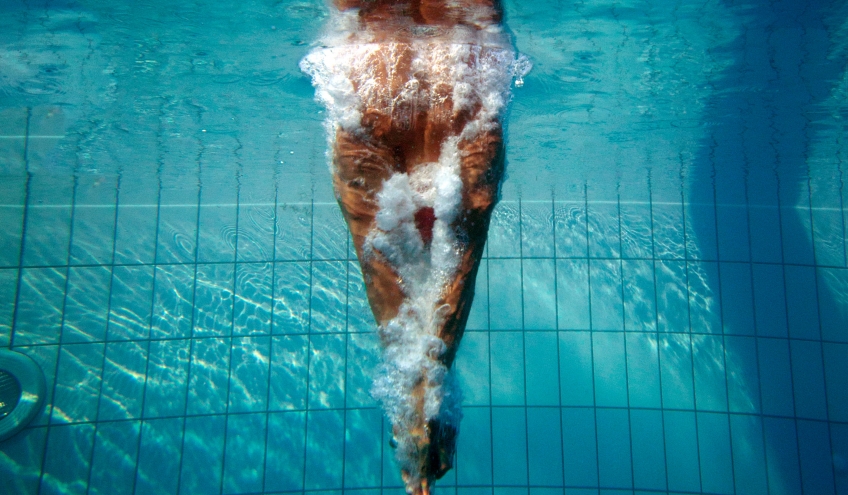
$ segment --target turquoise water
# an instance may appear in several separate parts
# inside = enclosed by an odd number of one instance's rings
[[[848,111],[848,11],[842,2],[619,2],[508,1],[504,5],[517,48],[535,62],[523,88],[516,89],[508,127],[508,174],[494,219],[471,318],[456,365],[466,398],[455,468],[437,486],[441,493],[549,494],[848,494],[848,262],[843,162]],[[48,407],[28,429],[0,445],[0,493],[403,493],[388,441],[389,428],[368,392],[379,354],[359,270],[330,187],[320,107],[297,65],[325,21],[322,1],[152,2],[0,0],[0,344],[34,357],[48,375]]]

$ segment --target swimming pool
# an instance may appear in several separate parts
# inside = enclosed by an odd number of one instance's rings
[[[844,177],[848,11],[837,2],[620,2],[509,1],[504,4],[517,47],[535,62],[508,118],[507,173],[478,282],[477,296],[456,366],[466,398],[456,468],[437,484],[439,491],[465,493],[848,493],[848,279]],[[379,354],[361,276],[331,190],[321,109],[298,65],[327,15],[322,1],[156,2],[128,6],[109,1],[5,1],[0,9],[0,344],[34,357],[48,376],[48,406],[29,428],[0,445],[0,493],[399,493],[402,487],[388,444],[389,428],[368,392]]]

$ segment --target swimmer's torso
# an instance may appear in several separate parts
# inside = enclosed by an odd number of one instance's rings
[[[400,41],[425,38],[448,38],[455,37],[457,32],[463,32],[470,42],[487,38],[485,32],[497,31],[502,18],[502,10],[499,0],[334,0],[335,5],[340,12],[355,12],[359,29],[368,32],[372,37],[371,41]]]

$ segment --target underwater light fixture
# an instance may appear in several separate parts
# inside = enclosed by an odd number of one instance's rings
[[[30,423],[40,412],[45,400],[46,387],[44,374],[40,367],[29,357],[17,352],[6,350],[0,350],[0,442],[12,437]]]
[[[334,0],[327,31],[301,63],[301,69],[312,77],[317,99],[328,109],[326,127],[334,189],[355,246],[382,347],[382,362],[371,391],[392,423],[392,442],[407,492],[418,495],[429,494],[435,481],[452,468],[461,416],[461,393],[451,370],[469,314],[474,293],[475,280],[504,171],[503,118],[509,102],[512,82],[518,86],[530,67],[529,61],[516,53],[502,24],[502,9],[499,0]]]

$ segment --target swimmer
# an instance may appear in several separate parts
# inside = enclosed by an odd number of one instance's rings
[[[408,494],[430,494],[434,480],[442,477],[453,465],[460,416],[460,392],[450,371],[469,315],[475,287],[475,279],[504,170],[503,117],[509,99],[512,80],[530,69],[526,58],[517,58],[501,25],[502,11],[499,0],[335,0],[331,25],[321,44],[301,62],[302,69],[313,77],[317,98],[328,108],[327,128],[335,193],[352,236],[383,349],[383,362],[372,391],[392,422],[393,442]]]

